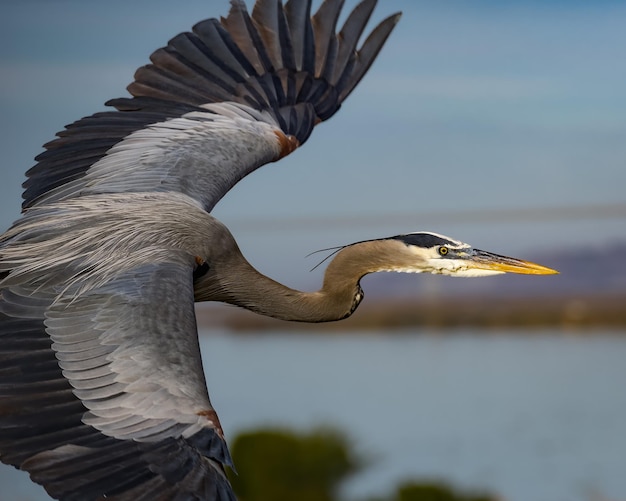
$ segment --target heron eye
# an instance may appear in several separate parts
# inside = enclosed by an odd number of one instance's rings
[[[439,249],[439,254],[442,256],[444,256],[448,254],[449,250],[448,248],[444,246],[440,246]]]

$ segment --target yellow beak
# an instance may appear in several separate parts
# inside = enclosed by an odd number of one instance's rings
[[[499,255],[476,249],[467,258],[471,268],[489,270],[505,273],[528,274],[541,275],[558,274],[559,272],[553,269],[531,262],[515,258]]]

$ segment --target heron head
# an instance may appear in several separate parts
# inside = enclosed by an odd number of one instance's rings
[[[507,273],[544,275],[558,273],[557,271],[528,261],[496,254],[476,249],[467,244],[436,233],[426,232],[416,232],[392,237],[388,240],[397,242],[404,245],[403,253],[407,253],[415,258],[412,260],[404,260],[405,264],[403,268],[394,269],[389,271],[412,272],[421,272],[463,277],[476,277]]]

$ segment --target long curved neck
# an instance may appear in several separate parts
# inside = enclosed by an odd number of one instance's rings
[[[382,255],[378,248],[381,242],[371,241],[354,244],[339,251],[326,270],[322,288],[316,292],[303,292],[292,289],[279,283],[260,273],[243,257],[238,248],[229,252],[223,257],[209,264],[209,271],[195,282],[196,301],[220,301],[236,305],[264,315],[286,320],[308,322],[321,322],[338,320],[351,316],[362,298],[362,292],[358,282],[364,275],[385,269],[384,264],[378,256]]]

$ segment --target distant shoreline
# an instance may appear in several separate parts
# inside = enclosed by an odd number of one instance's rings
[[[626,329],[626,293],[619,294],[583,296],[579,295],[552,297],[547,296],[514,298],[508,297],[500,298],[487,296],[481,297],[450,297],[446,300],[422,300],[366,301],[351,318],[338,322],[311,324],[286,322],[258,315],[227,305],[200,305],[197,309],[199,327],[220,327],[237,332],[254,331],[275,331],[294,330],[295,325],[299,331],[354,331],[416,328],[447,329],[463,327],[473,327],[489,329],[516,328],[532,329],[547,328],[579,329],[583,334],[585,329],[600,328]]]

